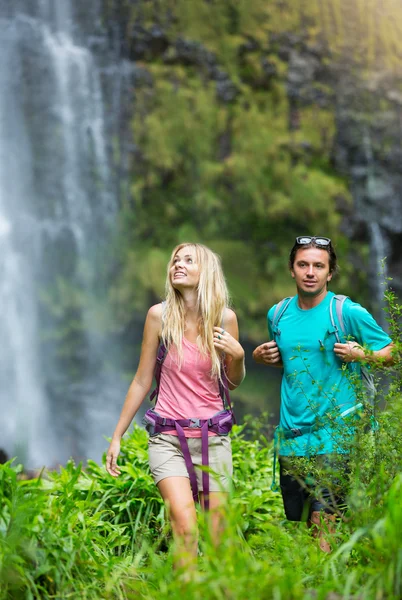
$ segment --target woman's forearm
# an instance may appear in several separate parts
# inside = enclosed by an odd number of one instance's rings
[[[232,358],[228,366],[227,371],[227,377],[228,381],[229,389],[234,389],[238,387],[242,382],[245,376],[245,371],[244,354],[243,352],[243,356],[238,358]]]

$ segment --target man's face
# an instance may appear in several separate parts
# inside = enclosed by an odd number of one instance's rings
[[[332,275],[329,271],[329,255],[327,251],[316,247],[304,248],[297,250],[294,263],[291,272],[292,276],[295,280],[299,295],[310,296],[316,296],[326,290],[327,284],[331,279]]]

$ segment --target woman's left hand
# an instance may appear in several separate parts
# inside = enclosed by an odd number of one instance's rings
[[[227,355],[232,357],[233,360],[244,360],[244,351],[240,343],[227,331],[221,327],[214,327],[214,345],[217,350]]]

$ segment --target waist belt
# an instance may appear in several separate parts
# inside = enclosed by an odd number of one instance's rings
[[[233,414],[231,410],[224,410],[217,413],[208,419],[191,418],[189,419],[174,419],[163,417],[151,408],[144,414],[143,423],[151,436],[175,429],[180,443],[189,477],[193,496],[195,502],[199,502],[199,494],[197,480],[186,437],[184,432],[184,428],[197,429],[201,429],[201,440],[202,466],[207,468],[209,466],[208,445],[208,432],[211,431],[219,435],[226,435],[231,431],[233,423]],[[205,510],[209,509],[209,474],[207,470],[203,470],[202,477]]]
[[[280,438],[281,436],[285,439],[293,439],[293,438],[301,436],[307,433],[309,433],[308,434],[318,428],[315,426],[305,426],[298,428],[284,429],[280,429],[278,432]]]
[[[318,429],[316,425],[312,426],[304,426],[297,428],[283,429],[279,427],[276,428],[274,433],[273,460],[273,476],[271,486],[271,490],[276,492],[280,489],[276,483],[276,471],[277,449],[279,445],[279,438],[288,439],[293,439],[301,436],[306,434],[310,434],[314,431]]]

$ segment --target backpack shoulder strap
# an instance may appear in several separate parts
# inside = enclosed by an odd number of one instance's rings
[[[233,418],[233,421],[236,425],[236,420],[231,401],[229,392],[228,381],[225,369],[225,354],[222,354],[220,364],[219,390],[223,405],[225,409],[225,405],[232,414]],[[220,326],[224,330],[224,321],[225,317],[226,307],[225,307],[222,314],[222,318]]]
[[[343,307],[345,302],[348,298],[348,296],[339,294],[337,294],[336,296],[335,294],[336,303],[335,308],[336,306],[336,313],[339,324],[344,335],[346,335],[346,329],[343,316]]]
[[[347,333],[343,315],[343,308],[345,301],[350,297],[339,294],[332,297],[330,303],[330,313],[331,323],[338,342],[340,342],[339,331],[334,321],[333,304],[335,301],[335,309],[337,320],[343,335],[346,337]],[[373,411],[375,407],[376,386],[373,375],[367,367],[361,364],[360,368],[361,378],[365,392],[365,399]],[[378,424],[375,418],[374,412],[370,419],[372,422],[372,430],[376,431]],[[348,363],[348,367],[352,370],[352,363]],[[354,406],[352,410],[357,410]]]
[[[343,316],[343,307],[344,303],[348,297],[342,294],[338,294],[331,297],[329,309],[331,324],[336,337],[338,343],[342,342],[339,333],[339,329],[336,324],[334,316],[334,302],[335,304],[335,311],[336,317],[340,327],[341,333],[345,336],[347,334]]]
[[[279,322],[283,315],[287,309],[293,297],[286,297],[277,303],[274,312],[272,320],[272,328],[273,336],[280,335],[280,331],[278,327]]]
[[[157,401],[157,397],[159,390],[160,381],[162,366],[167,354],[167,350],[162,341],[159,346],[156,361],[154,373],[154,377],[156,382],[156,386],[149,398],[151,402],[156,397],[155,403]]]
[[[167,354],[167,349],[163,342],[161,341],[158,349],[155,366],[154,373],[154,377],[156,382],[156,386],[150,396],[150,402],[156,397],[155,403],[157,401],[157,397],[159,390],[160,381],[161,373],[162,366]],[[162,301],[162,321],[163,321],[166,308],[166,301]]]

